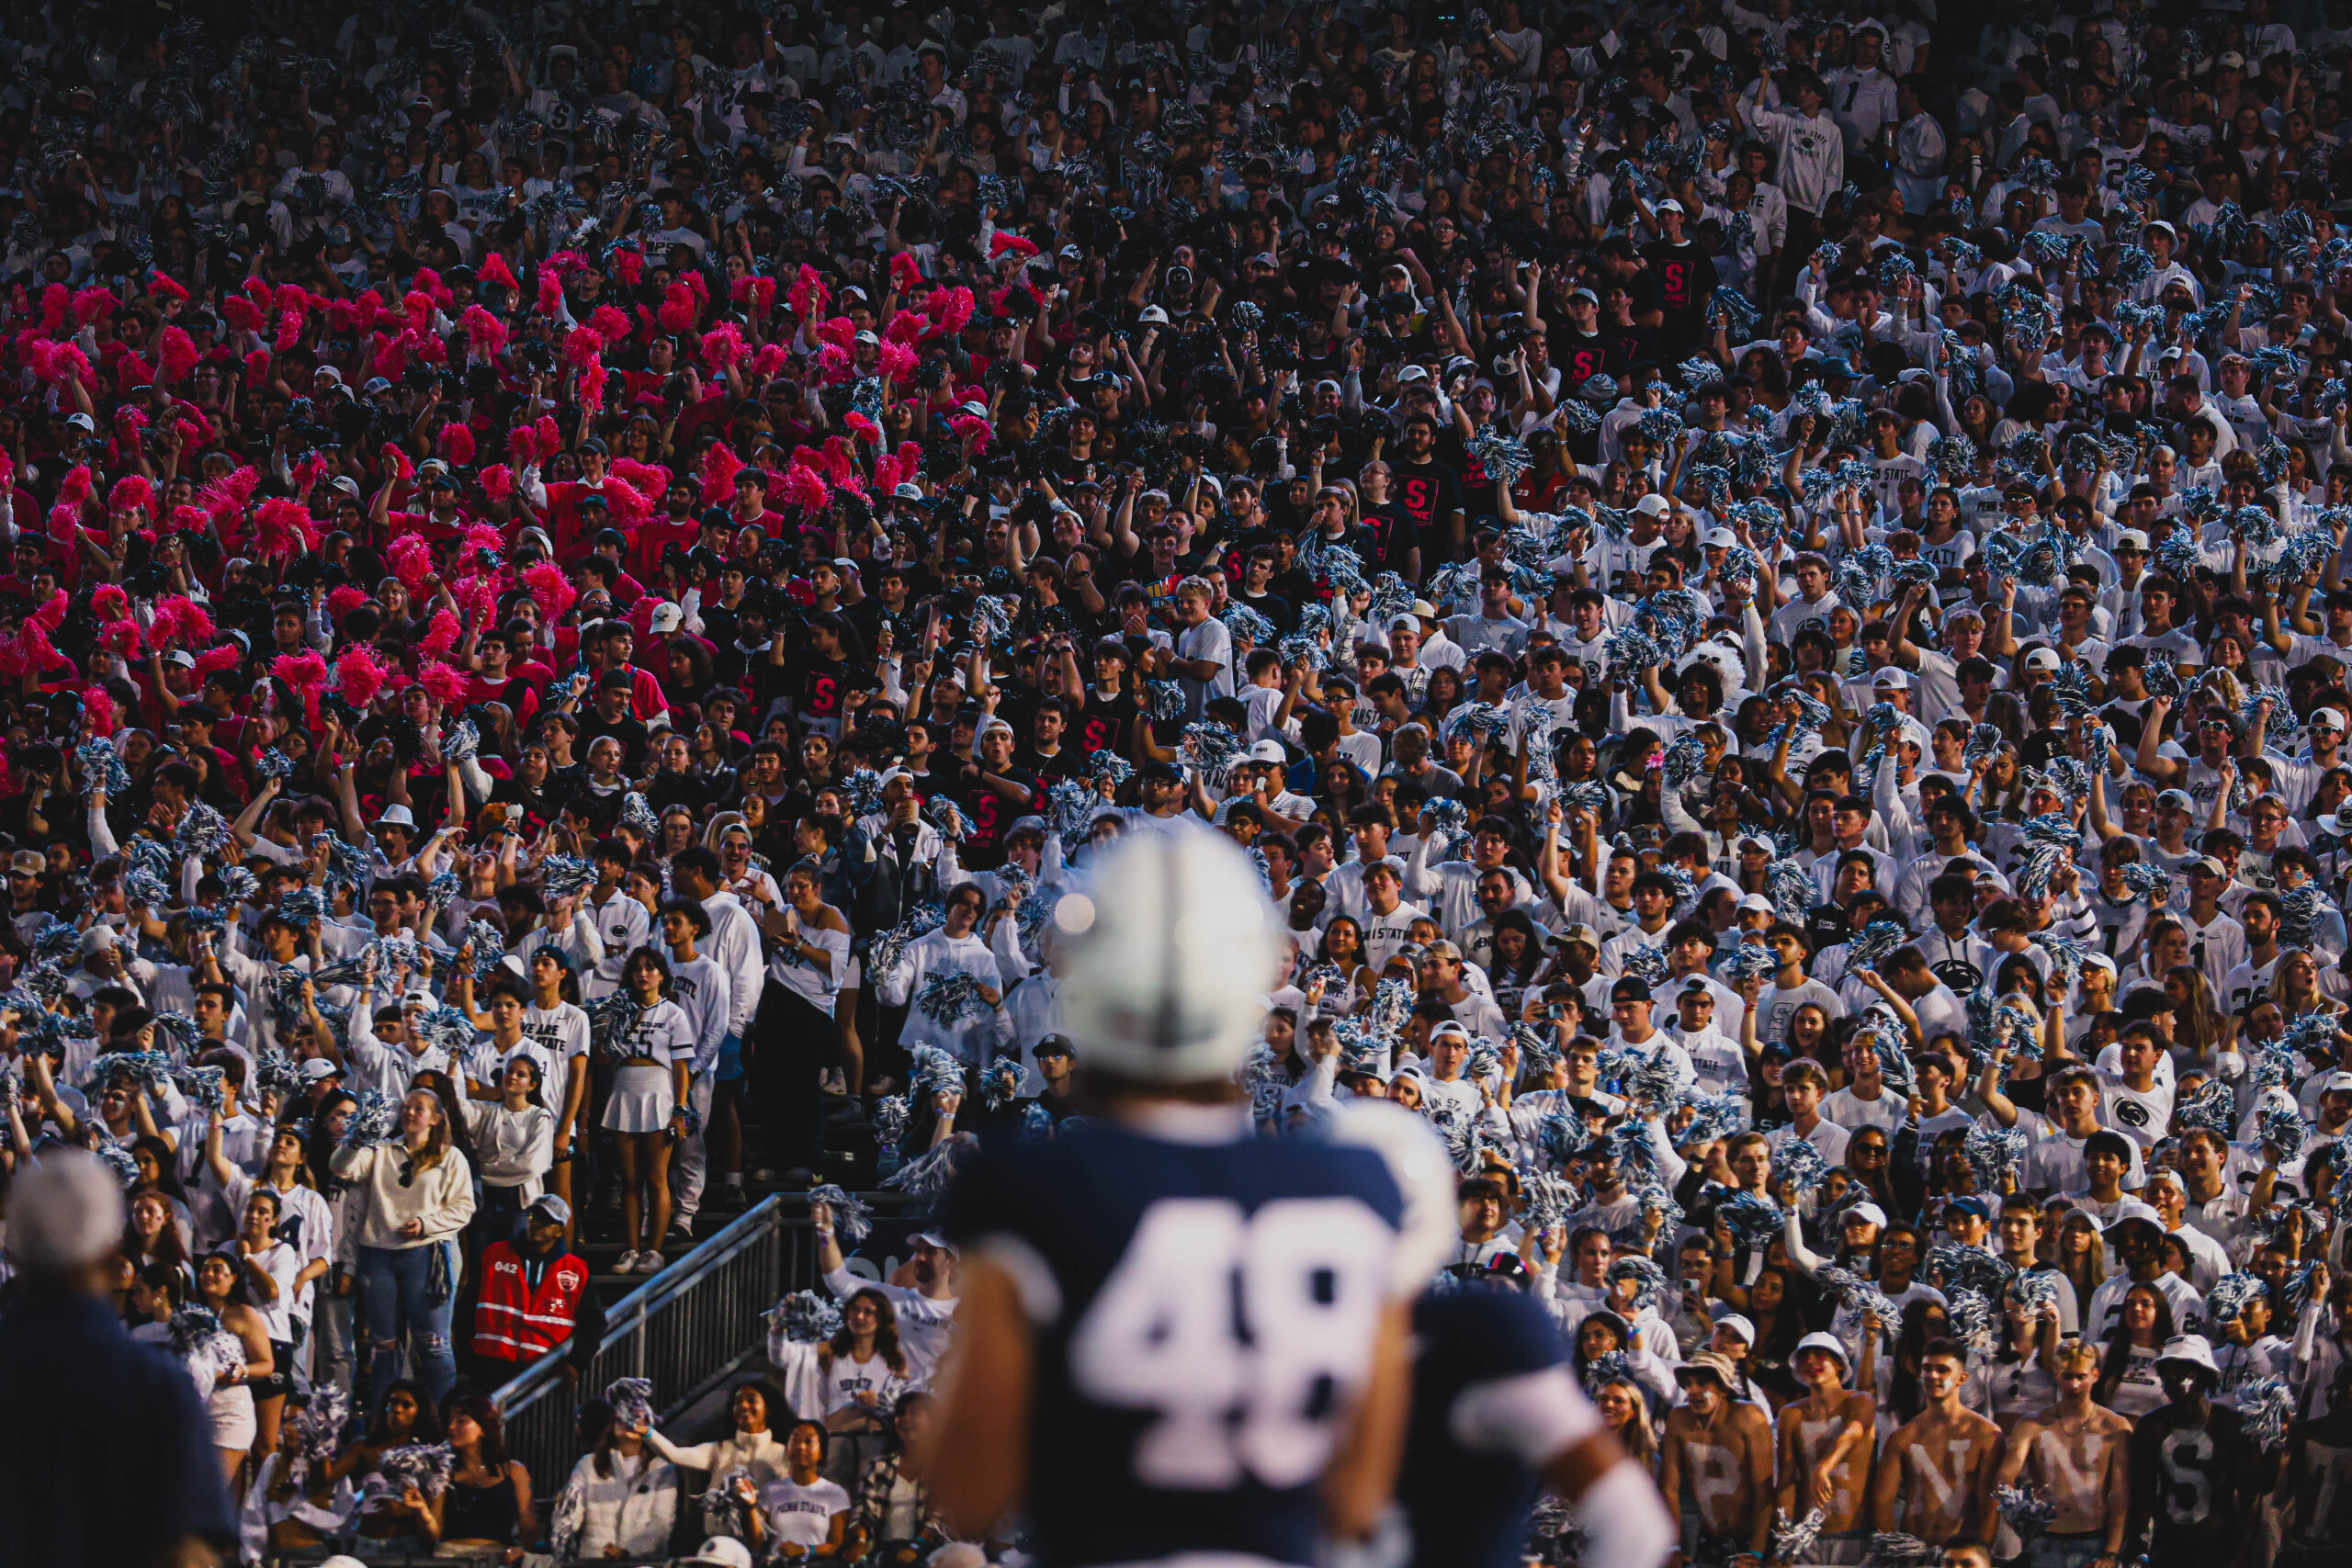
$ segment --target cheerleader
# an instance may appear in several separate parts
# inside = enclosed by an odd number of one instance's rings
[[[624,963],[621,982],[639,1015],[612,1047],[618,1065],[602,1123],[616,1138],[623,1182],[624,1251],[616,1271],[651,1274],[663,1265],[659,1247],[672,1218],[668,1168],[672,1145],[690,1130],[686,1096],[696,1045],[686,1011],[672,998],[670,964],[657,947],[637,948]]]

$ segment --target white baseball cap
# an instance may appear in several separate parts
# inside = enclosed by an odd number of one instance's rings
[[[1845,1210],[1841,1223],[1859,1219],[1883,1228],[1888,1222],[1883,1210],[1874,1203],[1866,1201],[1855,1204]]]
[[[1667,515],[1670,509],[1669,502],[1662,496],[1653,492],[1643,496],[1636,504],[1635,511],[1646,516],[1657,517]]]
[[[1706,531],[1702,539],[1702,546],[1709,547],[1735,548],[1738,543],[1737,536],[1728,528],[1715,527]]]
[[[653,609],[650,621],[650,628],[653,633],[664,635],[675,632],[683,624],[684,615],[682,608],[674,603],[663,603]]]
[[[1716,1321],[1715,1327],[1728,1328],[1740,1337],[1744,1342],[1752,1348],[1756,1344],[1757,1331],[1752,1322],[1744,1315],[1735,1312],[1726,1314]]]
[[[1269,738],[1261,739],[1251,746],[1247,753],[1248,761],[1281,764],[1287,762],[1287,753],[1280,741]]]
[[[2033,650],[2027,655],[2022,667],[2028,671],[2056,671],[2060,667],[2060,659],[2055,651],[2047,648],[2041,648]]]
[[[754,1568],[754,1560],[749,1547],[734,1537],[718,1536],[706,1540],[693,1556],[680,1560],[682,1565],[695,1565],[699,1568]]]
[[[2158,1367],[2168,1361],[2187,1362],[2200,1367],[2218,1378],[2219,1372],[2209,1341],[2202,1335],[2182,1335],[2166,1341],[2157,1359]]]
[[[2120,531],[2116,541],[2118,549],[2128,545],[2144,553],[2150,547],[2149,537],[2144,531],[2133,527]]]
[[[1896,666],[1887,666],[1874,672],[1872,680],[1873,686],[1895,690],[1908,690],[1911,683],[1906,671]]]

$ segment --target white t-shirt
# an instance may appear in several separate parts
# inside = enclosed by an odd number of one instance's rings
[[[806,1487],[785,1476],[768,1482],[760,1491],[759,1501],[766,1524],[770,1549],[787,1543],[814,1548],[830,1540],[831,1517],[849,1509],[850,1498],[841,1484],[822,1479]]]

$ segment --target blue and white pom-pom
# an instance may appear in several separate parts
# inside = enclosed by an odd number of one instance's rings
[[[1000,1055],[993,1058],[978,1075],[979,1090],[984,1108],[991,1111],[1002,1110],[1017,1097],[1022,1077],[1022,1067],[1017,1058],[1008,1055]]]
[[[82,773],[84,793],[85,796],[103,791],[111,798],[119,799],[130,791],[131,782],[128,770],[108,741],[95,739],[81,744],[75,752]]]
[[[873,1209],[835,1184],[821,1184],[810,1190],[808,1198],[811,1205],[824,1204],[829,1206],[835,1231],[846,1243],[854,1245],[863,1240],[871,1232]]]
[[[953,800],[943,795],[937,795],[925,803],[925,814],[943,837],[953,842],[961,842],[967,838],[971,830],[970,820]]]
[[[200,802],[192,803],[174,834],[174,857],[183,861],[191,854],[208,860],[225,850],[231,839],[230,825],[219,811]]]
[[[456,1461],[453,1450],[447,1443],[427,1445],[411,1444],[388,1450],[379,1456],[376,1464],[379,1475],[396,1494],[413,1486],[429,1500],[440,1497],[447,1489]]]
[[[401,1103],[379,1090],[362,1089],[356,1097],[356,1102],[349,1112],[341,1142],[346,1148],[362,1148],[389,1142],[396,1135],[401,1108]]]
[[[1809,1560],[1826,1519],[1826,1508],[1815,1507],[1798,1520],[1791,1520],[1785,1511],[1776,1510],[1768,1561],[1771,1564],[1796,1564]]]
[[[1657,1305],[1667,1284],[1666,1274],[1657,1264],[1646,1257],[1636,1254],[1619,1258],[1611,1264],[1605,1276],[1608,1284],[1612,1287],[1628,1280],[1634,1284],[1631,1303],[1637,1310]]]
[[[593,862],[583,857],[552,854],[540,862],[539,872],[542,891],[547,899],[557,900],[577,897],[586,893],[597,881],[597,871]]]
[[[803,1290],[786,1294],[763,1314],[770,1330],[795,1343],[814,1343],[829,1340],[842,1328],[842,1314],[837,1302],[814,1291]]]

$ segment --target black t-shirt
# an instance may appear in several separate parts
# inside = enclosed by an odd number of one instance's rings
[[[640,777],[650,733],[647,726],[625,710],[617,720],[607,721],[591,705],[580,713],[581,730],[575,744],[574,753],[585,762],[595,740],[608,734],[619,741],[623,751],[622,773],[632,778]]]
[[[1569,329],[1559,329],[1549,333],[1551,363],[1559,370],[1562,378],[1561,396],[1569,395],[1592,376],[1604,370],[1610,344],[1608,339],[1600,333],[1587,334]]]
[[[1438,460],[1414,463],[1399,458],[1391,461],[1395,502],[1411,523],[1423,555],[1423,570],[1446,558],[1447,531],[1443,522],[1449,513],[1464,512],[1464,499],[1461,478],[1452,467]]]
[[[1635,321],[1623,326],[1605,323],[1600,328],[1600,334],[1608,344],[1604,368],[1616,380],[1623,383],[1634,364],[1645,361],[1656,362],[1659,356],[1659,333]],[[1637,301],[1634,314],[1639,315],[1640,307]]]
[[[1715,274],[1704,248],[1686,239],[1679,246],[1660,240],[1642,248],[1641,254],[1649,263],[1646,275],[1655,281],[1657,307],[1663,313],[1663,336],[1670,343],[1688,344],[1703,331],[1705,305],[1711,298]]]
[[[1141,711],[1136,700],[1124,692],[1110,700],[1090,687],[1084,707],[1074,717],[1069,732],[1079,751],[1088,758],[1105,749],[1121,757],[1132,757],[1136,721]]]

